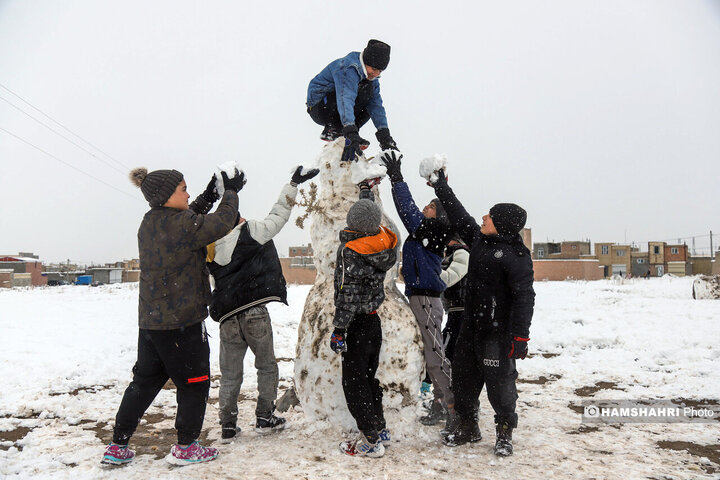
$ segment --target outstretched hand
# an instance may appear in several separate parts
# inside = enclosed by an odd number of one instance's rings
[[[443,166],[443,168],[432,173],[438,178],[434,182],[428,181],[426,185],[434,187],[437,186],[446,185],[447,183],[448,177],[445,169]]]
[[[402,182],[403,178],[401,170],[401,162],[403,155],[398,152],[394,150],[390,150],[392,151],[387,151],[382,154],[381,159],[385,165],[387,169],[387,173],[392,183]]]
[[[214,174],[211,179],[206,188],[200,195],[203,199],[212,204],[220,198],[217,192],[216,183],[216,178]]]
[[[315,168],[308,171],[304,175],[302,172],[304,167],[302,165],[297,167],[291,179],[291,185],[296,186],[304,182],[313,178],[319,174],[319,169]]]
[[[239,172],[237,168],[235,168],[233,177],[231,178],[228,177],[226,172],[224,170],[221,174],[225,190],[231,190],[237,193],[243,188],[246,182],[245,176],[244,172]]]

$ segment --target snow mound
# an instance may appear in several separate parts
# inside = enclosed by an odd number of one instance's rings
[[[360,181],[386,174],[384,166],[380,169],[374,159],[366,160],[364,155],[356,162],[340,162],[344,146],[342,139],[324,146],[317,162],[321,173],[316,177],[319,190],[317,202],[321,213],[312,213],[310,230],[317,274],[315,282],[307,297],[299,328],[296,349],[294,384],[303,412],[312,422],[326,420],[333,425],[346,429],[356,429],[356,423],[348,411],[342,387],[341,356],[331,351],[329,343],[335,309],[333,278],[339,244],[339,233],[346,225],[347,210],[358,200],[359,190],[356,184]],[[377,374],[384,391],[383,403],[390,428],[396,433],[417,431],[417,405],[420,380],[424,365],[418,327],[404,297],[395,284],[399,268],[397,264],[386,276],[385,284],[386,299],[378,310],[383,330],[383,339]],[[397,233],[401,232],[383,212],[382,224]],[[376,202],[383,209],[378,190],[374,187]]]
[[[436,182],[438,178],[437,174],[435,172],[445,168],[447,164],[447,154],[434,154],[433,156],[423,159],[420,164],[419,169],[419,173],[421,177],[432,183]]]

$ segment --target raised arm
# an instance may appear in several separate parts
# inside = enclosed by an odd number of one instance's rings
[[[190,210],[198,214],[206,214],[211,210],[213,205],[219,198],[216,188],[216,180],[214,174],[205,190],[189,205]]]
[[[446,178],[443,172],[438,172],[438,180],[432,185],[435,191],[437,197],[441,202],[447,214],[449,220],[453,228],[468,246],[472,246],[473,242],[481,235],[480,226],[476,221],[466,210],[447,183]]]
[[[446,284],[447,288],[449,288],[461,281],[467,273],[469,261],[469,253],[463,249],[459,249],[454,252],[452,261],[446,270],[443,270],[440,275],[441,280]]]
[[[190,210],[184,212],[184,233],[187,237],[193,248],[200,248],[210,244],[223,237],[234,227],[238,214],[238,197],[236,192],[232,190],[226,190],[220,204],[215,212],[207,215],[197,214]]]

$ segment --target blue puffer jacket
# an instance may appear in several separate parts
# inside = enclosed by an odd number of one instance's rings
[[[332,62],[310,81],[307,94],[307,106],[312,107],[323,101],[326,95],[334,90],[336,93],[338,109],[343,126],[355,124],[354,106],[358,91],[358,83],[367,78],[360,57],[360,52],[352,52],[346,56]],[[371,99],[366,107],[376,129],[388,128],[387,120],[380,93],[379,81],[376,79],[371,82],[373,87]]]
[[[417,207],[405,182],[397,182],[392,185],[393,199],[400,218],[410,235],[402,249],[402,273],[405,283],[405,295],[409,297],[413,295],[425,295],[439,297],[446,287],[440,276],[442,269],[442,255],[434,253],[423,245],[431,243],[444,246],[443,239],[430,237],[442,237],[446,235],[445,228],[440,226],[439,222],[434,219],[427,219]]]

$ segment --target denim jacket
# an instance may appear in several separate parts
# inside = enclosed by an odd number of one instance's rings
[[[307,106],[312,107],[325,100],[327,94],[335,90],[336,94],[338,110],[343,126],[355,124],[354,106],[358,91],[358,84],[367,77],[364,65],[362,61],[360,52],[351,52],[346,56],[332,62],[310,81],[307,96]],[[373,87],[372,95],[367,107],[368,112],[376,129],[388,128],[387,120],[380,93],[379,81],[376,79],[371,82]]]

